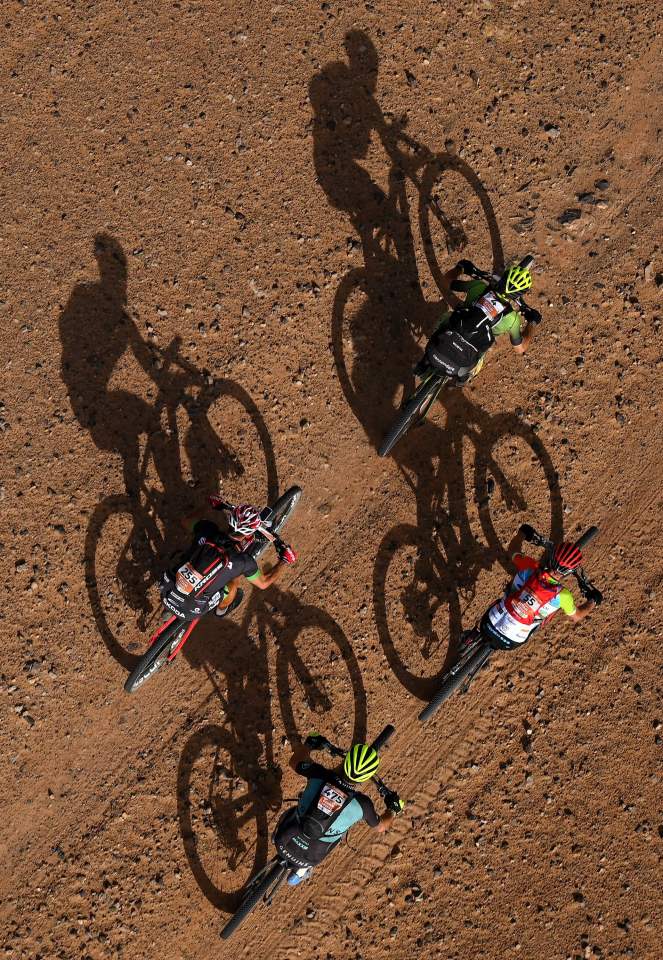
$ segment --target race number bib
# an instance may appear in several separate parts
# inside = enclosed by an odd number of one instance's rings
[[[317,809],[329,817],[339,810],[347,799],[347,794],[330,784],[326,784],[323,788],[319,797],[317,805]]]
[[[488,291],[476,301],[476,306],[481,309],[491,324],[495,321],[504,310],[504,306],[493,292]]]
[[[195,570],[191,565],[187,563],[178,569],[176,577],[176,586],[178,591],[186,596],[193,591],[202,578],[202,575]]]

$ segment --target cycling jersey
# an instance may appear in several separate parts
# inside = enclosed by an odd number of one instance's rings
[[[161,578],[161,599],[168,610],[183,620],[190,620],[206,615],[218,605],[229,582],[242,575],[251,580],[256,578],[260,573],[257,563],[250,554],[239,550],[236,543],[221,531],[215,523],[204,519],[197,522],[193,528],[194,539],[188,551],[180,558],[178,567],[167,571]]]
[[[539,565],[532,557],[518,555],[513,559],[518,571],[504,597],[492,606],[487,613],[483,622],[488,629],[489,639],[496,645],[508,649],[523,643],[548,619],[560,609],[568,615],[572,615],[577,611],[572,592],[563,586],[554,596],[539,606],[531,622],[526,622],[528,618],[518,616],[517,611],[508,600],[526,584],[532,573],[539,569]]]
[[[313,761],[302,761],[296,765],[296,771],[307,778],[307,784],[299,799],[297,807],[285,812],[279,822],[273,836],[276,847],[286,858],[299,866],[314,866],[321,862],[354,824],[363,820],[371,827],[377,827],[380,819],[370,798],[355,790],[355,785],[338,774]],[[306,819],[313,809],[330,818],[330,826],[322,835],[313,837],[307,828]]]
[[[495,338],[508,332],[511,342],[514,346],[522,343],[521,326],[521,318],[517,311],[507,308],[492,329],[492,333]],[[478,279],[467,281],[457,281],[452,284],[452,291],[465,292],[465,307],[476,303],[488,290],[488,285],[485,281]],[[442,318],[440,326],[442,328],[446,325],[451,315],[450,310]],[[487,309],[490,309],[490,305],[486,304]]]

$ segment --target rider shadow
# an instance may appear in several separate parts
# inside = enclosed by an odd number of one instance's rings
[[[127,290],[128,273],[126,257],[118,241],[105,233],[95,236],[94,251],[99,273],[98,280],[76,284],[59,318],[62,351],[61,372],[75,417],[100,451],[120,456],[125,492],[106,497],[96,508],[89,522],[85,547],[85,579],[96,624],[111,654],[124,668],[132,669],[138,658],[120,640],[127,626],[121,612],[108,617],[107,598],[120,590],[122,610],[128,607],[137,617],[140,629],[145,629],[152,612],[148,591],[176,548],[183,545],[183,537],[173,520],[192,510],[192,486],[215,484],[217,477],[241,477],[245,471],[239,454],[218,436],[210,415],[216,402],[229,400],[247,414],[254,426],[266,460],[268,497],[276,496],[278,482],[274,455],[268,430],[254,402],[237,383],[215,379],[206,371],[199,371],[178,354],[179,338],[175,338],[166,351],[143,339],[129,312]],[[139,377],[135,393],[129,389],[132,377]],[[102,534],[113,526],[112,535],[105,544]]]
[[[272,689],[268,652],[275,648],[277,697],[287,740],[295,743],[307,733],[298,723],[295,703],[302,706],[299,717],[313,713],[328,719],[332,710],[337,718],[354,714],[354,728],[345,735],[350,740],[365,740],[367,728],[367,704],[361,673],[351,645],[332,616],[315,606],[303,604],[296,596],[273,588],[265,595],[250,594],[242,622],[203,620],[183,651],[191,666],[205,670],[220,699],[224,716],[223,725],[210,725],[195,733],[185,745],[179,764],[177,802],[183,845],[192,872],[205,897],[220,910],[233,911],[247,879],[265,865],[269,854],[270,814],[282,805],[280,758],[274,750]],[[308,667],[298,641],[311,630],[317,634],[313,670]],[[335,684],[327,675],[329,665],[340,659],[351,683]],[[206,783],[201,786],[196,771],[201,767],[207,771]],[[339,688],[349,701],[337,704]],[[322,637],[326,635],[330,649],[326,650]],[[228,869],[218,869],[221,860]]]
[[[478,576],[498,565],[505,571],[505,580],[515,573],[511,555],[522,548],[522,537],[517,529],[506,543],[499,531],[505,518],[495,519],[499,511],[519,512],[522,517],[536,515],[557,540],[563,533],[563,507],[558,474],[547,450],[534,429],[513,413],[491,414],[474,404],[462,390],[447,391],[439,396],[447,415],[444,429],[427,420],[397,452],[398,462],[416,501],[416,524],[400,524],[387,534],[377,550],[373,581],[375,618],[379,637],[393,672],[406,689],[421,700],[430,699],[445,672],[456,658],[461,629],[473,625],[464,621],[465,611],[475,599]],[[395,604],[399,614],[391,619],[405,618],[419,647],[403,656],[390,629],[390,608]],[[400,578],[400,590],[393,591],[393,582],[398,583],[398,550],[416,554]],[[447,636],[440,636],[432,624],[439,613],[448,624]],[[434,660],[439,669],[432,675],[422,675],[422,662]],[[464,447],[469,443],[475,448],[471,468],[464,459]],[[471,524],[471,510],[476,511],[482,536],[477,538]],[[430,416],[440,417],[437,407]],[[411,667],[415,660],[420,669]]]
[[[347,214],[358,235],[365,267],[350,272],[339,285],[332,313],[332,342],[339,380],[350,405],[374,447],[378,445],[394,413],[394,399],[403,383],[403,372],[411,368],[422,352],[417,342],[433,333],[447,300],[442,271],[436,257],[430,222],[438,223],[443,233],[447,252],[462,250],[468,243],[462,219],[443,209],[439,189],[440,177],[456,175],[480,205],[488,230],[494,270],[503,266],[504,256],[498,225],[488,193],[475,171],[456,154],[431,152],[404,134],[404,122],[386,119],[376,99],[379,55],[369,37],[361,31],[350,31],[344,39],[348,62],[331,62],[312,78],[308,92],[314,113],[313,154],[317,178],[331,205]],[[426,300],[420,280],[406,183],[414,184],[418,197],[418,216],[425,255],[442,299],[434,303]],[[379,138],[390,161],[386,191],[373,180],[360,161],[366,158],[374,132]],[[353,355],[350,369],[345,357],[350,349]]]

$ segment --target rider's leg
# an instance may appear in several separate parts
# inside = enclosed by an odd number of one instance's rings
[[[245,593],[238,586],[238,578],[229,582],[225,587],[223,599],[216,608],[215,613],[217,617],[225,617],[238,607],[242,601]]]

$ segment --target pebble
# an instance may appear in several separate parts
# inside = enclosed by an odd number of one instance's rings
[[[558,218],[558,223],[564,224],[572,222],[581,218],[581,210],[576,208],[567,208]]]

